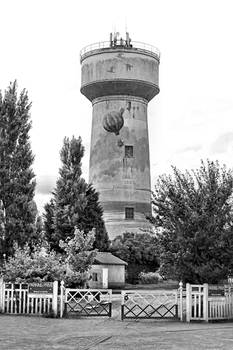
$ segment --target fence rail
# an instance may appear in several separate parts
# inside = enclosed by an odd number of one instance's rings
[[[232,319],[233,317],[233,299],[232,295],[227,295],[223,297],[212,297],[208,299],[208,319],[211,320],[217,320]]]
[[[85,57],[87,55],[92,52],[96,50],[105,49],[109,49],[120,48],[131,49],[131,48],[135,49],[139,51],[145,51],[155,56],[159,59],[160,59],[160,51],[155,47],[149,44],[141,42],[135,41],[131,41],[130,45],[131,46],[127,45],[126,41],[119,39],[117,39],[114,43],[114,45],[111,45],[110,41],[104,41],[91,44],[84,47],[80,52],[80,60],[82,61]]]
[[[207,284],[201,285],[196,285],[186,284],[185,289],[181,282],[178,290],[169,291],[153,290],[149,291],[141,290],[132,290],[122,291],[121,296],[121,319],[142,319],[147,318],[156,319],[156,318],[185,320],[189,322],[194,320],[198,321],[225,320],[233,319],[233,289],[232,285],[219,286],[219,285],[212,286]],[[57,281],[49,284],[47,291],[33,288],[30,284],[23,283],[21,284],[5,283],[0,278],[0,312],[10,314],[50,315],[57,316],[58,312],[60,317],[72,315],[81,316],[106,316],[111,317],[112,313],[112,290],[106,289],[72,289],[64,287],[64,282],[61,282],[59,290]]]
[[[77,316],[106,316],[111,317],[112,311],[112,290],[108,289],[98,290],[100,289],[75,289],[65,288],[65,299],[64,312],[62,316],[70,316],[68,315]]]
[[[141,319],[146,319],[151,318],[157,319],[174,318],[178,318],[178,301],[177,292],[167,291],[137,291],[122,291],[121,318],[123,320],[128,318]]]

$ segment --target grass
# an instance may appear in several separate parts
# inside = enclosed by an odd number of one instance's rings
[[[137,285],[129,284],[125,284],[124,290],[156,290],[165,289],[167,290],[178,289],[179,285],[179,282],[171,280],[167,280],[169,281],[165,281],[159,282],[155,284],[135,284]]]

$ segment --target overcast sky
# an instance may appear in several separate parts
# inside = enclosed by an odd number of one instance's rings
[[[0,0],[1,19],[0,24],[0,89],[4,90],[14,78],[18,80],[19,89],[26,88],[33,103],[31,113],[33,125],[31,136],[32,149],[35,156],[34,169],[37,179],[36,202],[40,210],[48,200],[55,183],[60,165],[59,154],[65,136],[81,136],[86,150],[83,165],[84,176],[88,180],[88,170],[92,107],[90,103],[80,92],[81,69],[79,59],[79,52],[85,45],[109,39],[109,34],[114,28],[124,34],[126,25],[132,40],[145,42],[158,47],[161,52],[160,73],[160,94],[151,101],[148,108],[150,143],[151,169],[152,184],[158,175],[170,171],[171,163],[182,169],[198,168],[201,159],[209,158],[233,166],[233,12],[233,2],[225,0],[164,0],[125,1],[32,0]]]

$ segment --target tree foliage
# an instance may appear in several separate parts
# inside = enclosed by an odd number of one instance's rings
[[[4,278],[4,280],[18,283],[23,282],[40,282],[47,281],[51,282],[57,280],[64,280],[67,286],[74,287],[83,286],[88,277],[88,272],[95,258],[96,252],[93,248],[94,236],[94,232],[88,232],[85,236],[83,232],[76,229],[75,230],[74,238],[59,242],[64,251],[63,256],[38,245],[31,249],[28,244],[22,247],[15,246],[15,251],[14,256],[10,257],[6,263],[2,271]]]
[[[31,104],[29,101],[27,91],[23,90],[18,96],[17,91],[17,85],[15,80],[6,90],[4,94],[0,93],[0,198],[5,209],[5,217],[4,226],[5,242],[1,241],[2,250],[8,255],[12,253],[14,242],[21,246],[30,241],[35,232],[35,213],[33,200],[35,188],[34,174],[32,168],[34,157],[32,153],[29,136],[29,132],[31,128],[30,113]]]
[[[102,216],[103,212],[102,208],[99,203],[98,193],[95,190],[92,185],[88,185],[82,177],[81,165],[81,161],[84,154],[84,149],[80,136],[77,140],[74,136],[71,140],[65,137],[63,146],[60,153],[62,165],[59,171],[59,175],[53,195],[52,201],[45,206],[45,213],[44,215],[46,235],[51,245],[55,250],[60,251],[59,241],[64,240],[68,237],[72,238],[74,234],[74,226],[81,230],[86,234],[91,230],[95,228],[96,238],[94,243],[94,247],[104,251],[108,246],[108,237],[105,228]]]
[[[160,176],[156,185],[153,195],[153,212],[154,216],[152,220],[158,236],[158,243],[160,255],[160,265],[161,274],[167,277],[172,278],[181,279],[186,282],[197,283],[209,282],[210,283],[215,283],[227,277],[232,272],[233,264],[233,237],[232,204],[233,174],[231,170],[227,170],[226,166],[221,167],[218,162],[206,161],[202,161],[200,168],[190,172],[186,171],[183,173],[173,166],[173,176],[167,175]]]
[[[109,240],[107,232],[104,224],[103,217],[103,210],[99,202],[99,195],[91,184],[88,184],[86,188],[86,194],[87,204],[82,212],[81,219],[79,225],[79,229],[85,232],[91,231],[94,227],[95,233],[95,239],[93,244],[93,248],[97,249],[100,251],[106,251],[109,246]]]
[[[61,240],[60,243],[61,248],[65,251],[65,260],[67,264],[68,268],[66,274],[66,283],[73,286],[78,285],[82,285],[87,279],[87,272],[93,264],[96,254],[96,250],[93,250],[93,245],[95,238],[95,232],[91,231],[85,234],[84,231],[80,231],[79,229],[75,228],[74,237],[65,241]]]
[[[50,247],[52,250],[56,250],[58,242],[57,241],[55,233],[54,224],[54,217],[55,203],[53,197],[49,202],[45,204],[44,208],[43,219],[44,227],[43,225],[44,231],[44,233],[46,241],[49,243]]]
[[[54,251],[50,252],[47,252],[41,249],[39,246],[34,248],[33,252],[27,243],[23,248],[15,246],[15,251],[14,256],[10,257],[6,263],[3,272],[4,280],[18,283],[25,282],[44,282],[42,281],[51,282],[57,280],[62,280],[65,278],[66,266],[65,264]]]
[[[158,267],[158,258],[156,253],[157,241],[156,237],[146,233],[133,233],[127,232],[120,236],[116,237],[112,242],[110,249],[112,253],[128,263],[127,272],[127,281],[131,283],[137,282],[138,278],[138,274],[142,271],[155,271]]]

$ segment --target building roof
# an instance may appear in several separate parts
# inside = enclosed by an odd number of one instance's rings
[[[97,254],[94,261],[94,264],[112,265],[128,265],[127,262],[126,262],[119,258],[108,252],[97,252]]]

